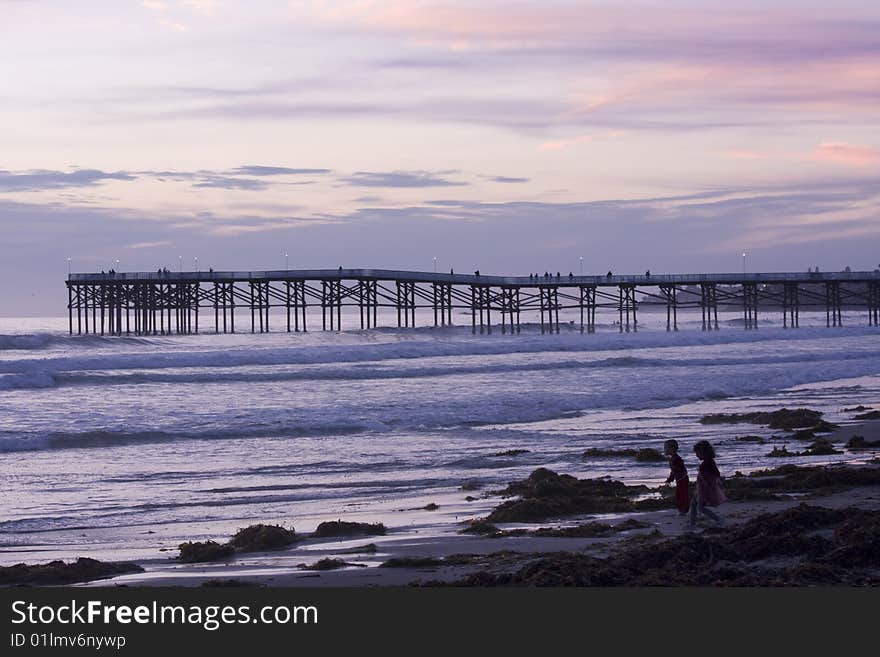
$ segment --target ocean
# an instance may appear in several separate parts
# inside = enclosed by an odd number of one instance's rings
[[[758,331],[743,331],[740,313],[722,313],[722,330],[701,332],[699,314],[679,313],[679,332],[665,332],[665,314],[642,312],[638,332],[620,333],[612,315],[600,316],[596,334],[582,334],[570,323],[557,335],[541,335],[537,325],[527,323],[520,334],[472,335],[469,316],[455,316],[462,326],[296,333],[274,332],[126,337],[68,336],[66,318],[0,318],[0,564],[86,557],[109,559],[167,559],[183,540],[226,540],[237,528],[260,522],[310,531],[321,521],[337,519],[383,521],[392,531],[455,532],[457,521],[482,515],[499,501],[484,495],[543,466],[580,477],[611,477],[631,483],[660,484],[669,472],[665,463],[640,463],[625,457],[582,457],[587,448],[661,447],[665,438],[677,438],[692,474],[697,466],[690,446],[701,437],[713,441],[724,476],[787,463],[824,463],[864,459],[859,453],[779,459],[766,457],[773,445],[800,450],[806,446],[760,425],[700,425],[701,415],[803,406],[823,411],[830,422],[850,423],[854,413],[843,408],[880,403],[880,329],[868,326],[865,313],[844,313],[844,327],[825,328],[825,314],[802,313],[800,329],[782,329],[780,316],[763,314]],[[767,444],[735,440],[744,435],[762,435]],[[430,501],[440,505],[438,512],[423,509]],[[237,326],[250,326],[243,315]]]

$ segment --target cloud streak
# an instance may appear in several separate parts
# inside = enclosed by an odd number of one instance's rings
[[[414,188],[443,187],[468,185],[468,183],[450,180],[434,173],[422,171],[366,172],[362,171],[340,179],[346,184],[356,187]]]
[[[136,179],[134,175],[124,172],[108,172],[92,169],[81,169],[70,172],[47,170],[36,170],[20,172],[15,172],[0,170],[0,192],[21,191],[37,191],[77,187],[87,187],[94,186],[106,181],[113,180],[132,181]]]

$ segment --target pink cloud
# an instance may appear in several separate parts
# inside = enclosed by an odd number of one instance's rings
[[[723,151],[721,154],[722,157],[732,159],[740,159],[749,160],[766,159],[770,156],[766,153],[755,151],[731,150],[729,151]]]
[[[552,151],[561,150],[576,145],[588,143],[594,140],[594,136],[585,134],[573,138],[565,139],[543,142],[538,146],[538,150],[545,151]]]
[[[824,142],[819,144],[809,157],[815,160],[850,166],[864,166],[880,162],[880,149],[862,145],[856,145],[843,142]]]

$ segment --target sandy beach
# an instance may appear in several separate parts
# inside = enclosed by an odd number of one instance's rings
[[[181,564],[172,557],[141,563],[145,571],[81,584],[85,586],[194,586],[351,587],[458,583],[477,573],[511,573],[548,555],[564,554],[606,558],[634,546],[654,546],[688,535],[734,530],[765,514],[778,514],[804,505],[835,510],[863,511],[875,517],[880,511],[880,487],[874,484],[852,486],[825,494],[792,491],[773,500],[763,499],[729,500],[718,509],[725,521],[723,530],[716,529],[713,522],[701,519],[695,532],[686,531],[684,517],[669,509],[566,517],[555,522],[498,524],[499,531],[576,526],[582,523],[602,523],[615,527],[627,521],[638,526],[595,538],[575,538],[521,535],[493,537],[460,534],[468,521],[478,520],[503,499],[495,495],[468,502],[463,491],[458,499],[444,500],[437,510],[448,523],[448,532],[426,532],[416,526],[400,526],[407,521],[406,509],[397,517],[383,518],[389,529],[385,536],[362,536],[331,539],[308,538],[285,550],[247,553],[214,563]],[[839,445],[857,434],[869,441],[880,441],[880,420],[869,420],[836,429],[829,437]],[[863,462],[826,467],[835,470],[878,471],[877,448],[864,450]],[[332,570],[308,569],[322,560],[339,559],[347,565]],[[750,566],[776,564],[784,555],[770,555]],[[768,468],[778,466],[777,459],[768,459]],[[395,559],[401,567],[387,567]]]

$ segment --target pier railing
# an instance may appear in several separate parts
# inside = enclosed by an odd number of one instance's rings
[[[542,274],[533,276],[505,276],[368,269],[344,269],[295,270],[126,272],[108,273],[72,273],[68,279],[72,282],[96,282],[165,281],[172,280],[195,281],[318,280],[335,278],[417,282],[429,283],[436,282],[475,285],[518,285],[522,286],[542,284],[576,285],[606,285],[635,284],[645,286],[667,284],[687,284],[706,283],[727,284],[756,283],[848,281],[880,280],[880,270],[857,272],[820,272],[744,273],[609,275]]]

